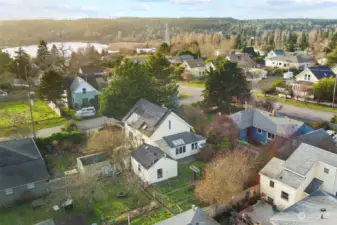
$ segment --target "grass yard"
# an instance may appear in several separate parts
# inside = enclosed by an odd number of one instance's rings
[[[303,108],[308,108],[310,109],[323,111],[337,113],[337,109],[325,106],[313,104],[311,103],[305,103],[300,101],[296,101],[292,99],[288,99],[277,97],[273,97],[269,96],[265,97],[264,94],[254,93],[254,96],[258,98],[265,99],[269,99],[278,102],[296,106]]]
[[[180,93],[179,95],[179,99],[185,99],[190,97],[191,95],[187,93]]]
[[[173,215],[164,208],[159,208],[141,216],[131,221],[131,225],[152,225],[161,221],[169,218],[173,216]]]
[[[127,187],[122,184],[115,184],[107,183],[100,191],[96,190],[94,195],[95,195],[93,202],[93,212],[89,214],[88,205],[88,199],[84,198],[79,199],[75,199],[74,208],[74,212],[82,213],[87,216],[87,220],[91,223],[96,223],[100,224],[100,218],[103,217],[107,219],[112,219],[125,212],[138,207],[138,206],[148,204],[149,200],[142,191],[132,190],[128,197],[122,199],[117,197],[117,194],[122,191],[127,192]],[[32,225],[39,222],[65,214],[64,210],[60,210],[56,212],[52,209],[52,204],[48,204],[47,206],[36,209],[33,210],[30,203],[13,207],[12,209],[6,210],[0,210],[0,225]],[[56,195],[58,193],[52,193]]]
[[[193,81],[189,82],[178,82],[179,85],[188,86],[200,88],[205,88],[205,86],[204,81]]]
[[[275,82],[279,81],[283,81],[284,79],[283,77],[277,76],[269,76],[268,78],[264,79],[253,85],[253,88],[257,88],[262,90],[264,89],[268,89],[272,87]]]

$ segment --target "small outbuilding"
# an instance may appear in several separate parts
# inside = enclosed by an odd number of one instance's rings
[[[89,175],[93,175],[93,176],[97,175],[110,176],[112,172],[112,167],[111,163],[109,159],[109,156],[107,152],[102,152],[104,153],[98,153],[84,156],[77,158],[77,167],[80,173],[82,174]]]

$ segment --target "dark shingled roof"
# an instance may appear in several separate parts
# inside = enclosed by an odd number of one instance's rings
[[[45,163],[38,150],[33,139],[24,139],[22,140],[12,140],[8,141],[0,142],[0,190],[2,190],[34,182],[48,179],[49,175],[47,171]]]
[[[206,138],[202,136],[192,132],[184,132],[180,133],[168,136],[163,137],[163,139],[171,149],[172,148],[179,146],[179,145],[175,145],[173,142],[180,139],[185,143],[181,144],[180,145],[184,145],[193,143],[201,140],[205,140]]]
[[[102,153],[101,153],[85,156],[79,158],[81,161],[84,167],[85,166],[90,165],[102,162],[107,160],[109,157],[108,153],[104,152]]]
[[[336,74],[331,70],[332,69],[328,66],[323,65],[325,66],[320,66],[308,67],[309,70],[315,75],[317,79],[328,78],[331,76],[336,77]]]
[[[139,163],[146,169],[148,169],[153,165],[160,159],[164,157],[170,157],[165,154],[165,153],[158,148],[154,146],[146,144],[142,144],[140,147],[131,154],[134,159]]]
[[[323,183],[323,181],[316,178],[314,178],[306,188],[304,191],[305,192],[308,194],[310,194],[320,189],[320,187]]]
[[[190,68],[201,67],[205,67],[205,61],[202,59],[191,59],[189,60],[185,60],[186,62],[190,67]]]
[[[83,79],[93,87],[97,90],[101,89],[100,88],[98,82],[97,84],[96,76],[92,75],[81,75],[79,76]]]
[[[54,219],[55,225],[90,225],[89,222],[87,222],[84,215],[80,214],[66,214],[66,215],[58,217]]]
[[[82,70],[82,74],[87,74],[87,75],[99,73],[103,73],[104,72],[104,68],[99,66],[92,65],[88,65],[86,66],[82,66],[81,69]]]
[[[144,99],[140,99],[125,116],[122,121],[126,122],[130,116],[135,112],[138,116],[138,120],[134,121],[132,124],[128,124],[131,126],[148,136],[151,136],[152,134],[155,130],[161,123],[171,112],[171,111],[165,108],[159,106],[150,102],[149,101]]]

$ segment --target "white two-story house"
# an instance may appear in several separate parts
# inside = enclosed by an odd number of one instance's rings
[[[268,202],[277,206],[278,208],[283,209],[287,208],[318,190],[322,190],[332,195],[337,196],[337,154],[329,152],[319,148],[303,143],[302,143],[286,161],[280,159],[274,158],[260,171],[260,190],[261,194]]]
[[[145,143],[153,146],[158,147],[173,159],[179,159],[197,154],[204,146],[206,142],[206,138],[203,137],[192,132],[192,126],[190,125],[173,112],[166,108],[154,104],[144,99],[140,99],[132,108],[123,119],[126,136],[135,140],[140,144]]]

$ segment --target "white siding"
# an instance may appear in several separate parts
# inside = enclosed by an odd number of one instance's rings
[[[162,139],[162,137],[171,135],[183,132],[188,132],[191,130],[191,126],[188,124],[174,113],[172,111],[170,114],[162,123],[156,130],[152,135],[151,138],[152,142]],[[168,124],[171,124],[171,127],[169,127],[170,125]]]
[[[336,195],[337,189],[336,178],[337,174],[336,167],[334,167],[325,163],[321,162],[319,162],[315,167],[314,166],[315,170],[314,176],[318,179],[322,180],[324,182],[322,188],[324,190],[333,195]],[[325,168],[329,170],[329,172],[328,174],[324,172],[324,168]]]
[[[190,144],[185,145],[186,151],[185,153],[179,154],[177,156],[176,152],[176,148],[172,148],[168,151],[170,156],[175,159],[179,159],[184,158],[189,156],[194,155],[200,152],[202,150],[199,147],[200,144],[205,144],[206,142],[206,140],[204,140],[197,142],[198,144],[198,148],[193,150],[192,149],[192,143]],[[178,148],[181,147],[180,145]]]
[[[74,92],[77,93],[83,93],[83,88],[87,89],[86,90],[86,92],[96,91],[98,91],[89,84],[83,80],[83,82],[81,82],[79,86],[78,86]]]
[[[132,169],[136,175],[142,179],[145,183],[151,184],[169,179],[177,176],[178,174],[178,166],[177,161],[167,158],[163,158],[156,162],[152,167],[147,170],[138,163],[133,157],[131,157],[131,161]],[[162,178],[158,178],[157,175],[157,171],[158,169],[162,169],[162,174],[163,174]],[[139,164],[141,168],[141,171],[138,170]]]
[[[308,69],[306,69],[300,73],[295,77],[296,81],[306,81],[314,83],[318,81],[318,80],[314,74]],[[308,74],[309,75],[311,76],[309,78]],[[307,76],[305,76],[306,74]]]

